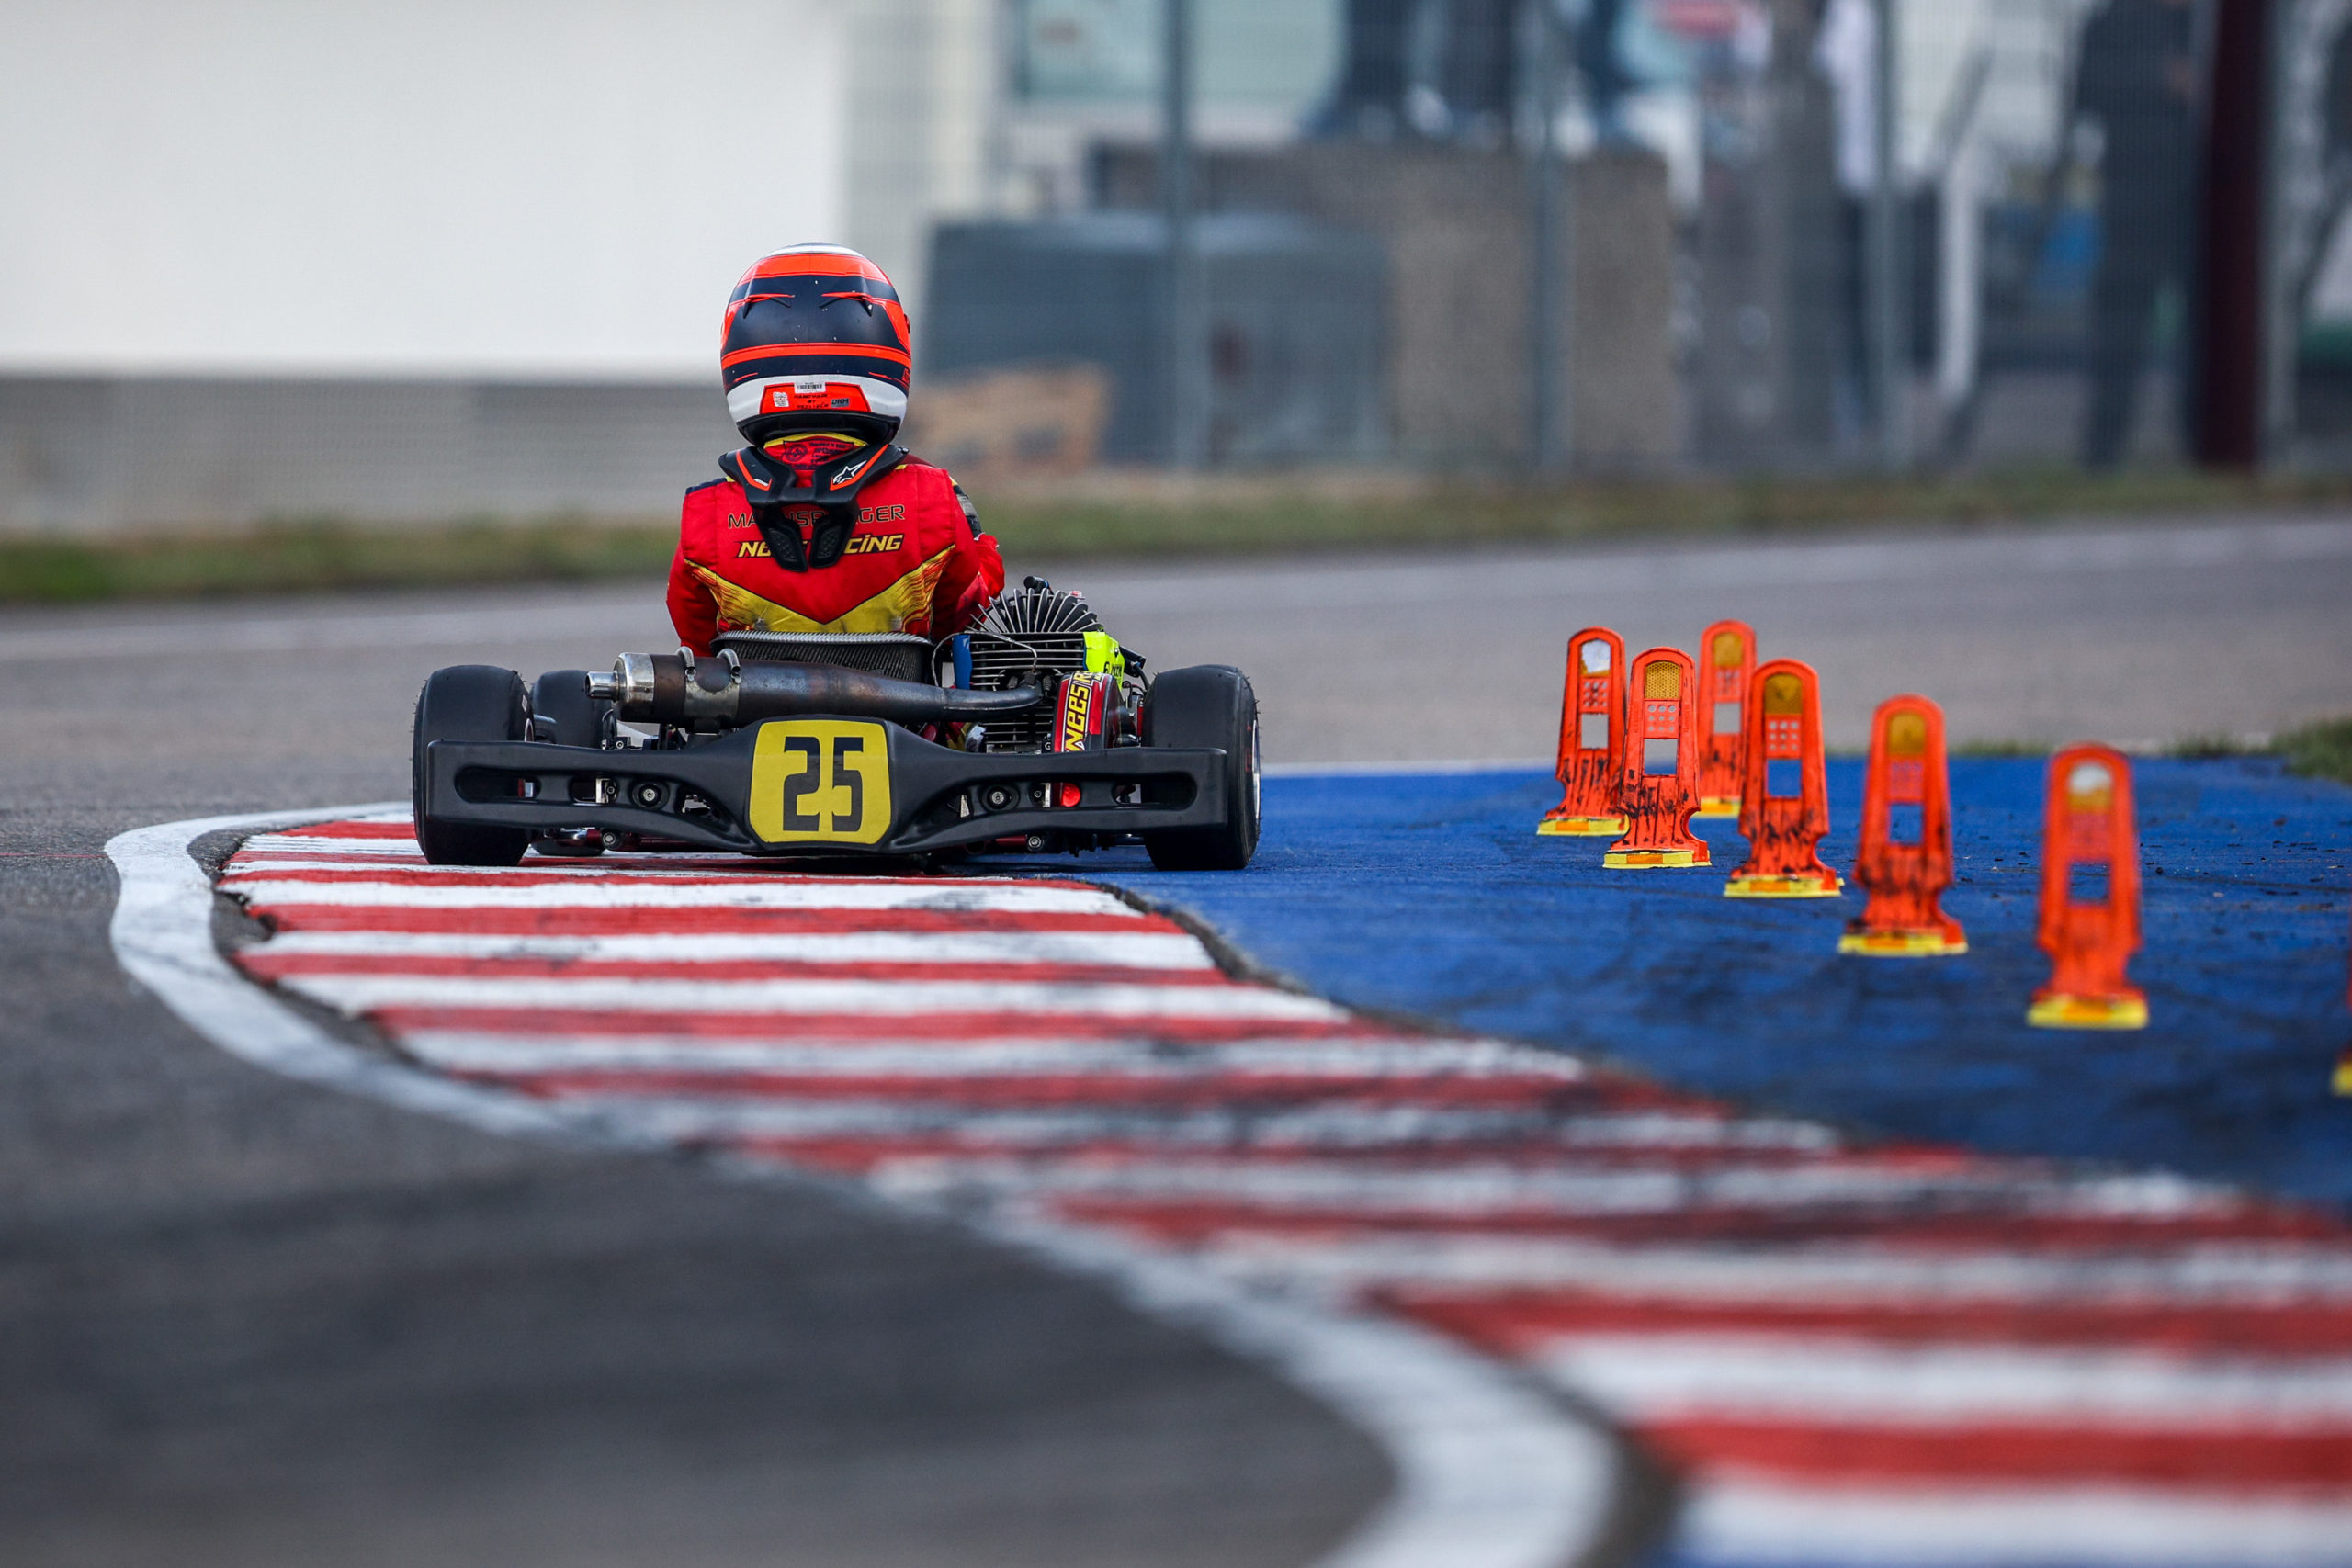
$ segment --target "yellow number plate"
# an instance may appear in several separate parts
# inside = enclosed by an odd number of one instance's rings
[[[820,719],[785,719],[763,723],[755,740],[749,815],[751,830],[764,842],[878,842],[893,820],[886,727],[877,722]]]

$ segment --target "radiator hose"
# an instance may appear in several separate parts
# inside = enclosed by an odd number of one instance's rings
[[[943,688],[835,666],[770,660],[738,661],[728,656],[695,660],[684,654],[623,653],[610,671],[588,675],[590,696],[615,701],[621,719],[687,726],[741,726],[770,718],[819,714],[876,718],[909,725],[979,720],[1030,710],[1043,700],[1038,688],[1024,686],[999,692]]]

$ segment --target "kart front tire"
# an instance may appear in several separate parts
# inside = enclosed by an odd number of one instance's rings
[[[1170,871],[1238,870],[1248,866],[1257,847],[1261,823],[1257,703],[1252,687],[1241,671],[1225,666],[1203,666],[1168,671],[1153,681],[1142,709],[1142,738],[1146,746],[1222,749],[1225,752],[1226,820],[1212,827],[1168,829],[1143,835],[1153,866]]]
[[[514,671],[486,666],[457,666],[436,671],[426,682],[416,703],[413,738],[413,808],[415,837],[429,864],[510,866],[519,863],[529,845],[529,829],[448,822],[425,814],[427,747],[436,740],[513,741],[527,738],[530,715],[527,694],[521,679]]]
[[[533,683],[529,696],[533,738],[561,745],[590,748],[601,746],[610,736],[614,702],[589,696],[586,671],[569,670],[545,672]]]

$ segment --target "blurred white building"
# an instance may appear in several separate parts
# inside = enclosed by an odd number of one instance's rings
[[[919,300],[929,220],[981,204],[997,62],[993,0],[576,0],[563,6],[525,0],[209,0],[0,1],[0,527],[237,521],[266,514],[447,515],[453,512],[646,511],[675,498],[660,453],[677,453],[681,486],[726,444],[712,346],[726,292],[751,259],[786,243],[837,237],[873,254]]]
[[[929,231],[938,219],[1069,207],[1082,200],[1084,148],[1105,130],[1148,130],[1157,71],[1157,0],[0,0],[0,529],[227,524],[264,517],[660,512],[727,442],[712,354],[724,295],[751,259],[786,243],[831,237],[865,250],[896,278],[921,328]],[[1203,0],[1203,132],[1212,141],[1286,135],[1323,85],[1337,48],[1339,0]]]
[[[794,240],[839,237],[868,250],[919,291],[924,219],[978,203],[994,61],[989,0],[669,0],[656,6],[619,0],[405,0],[401,5],[297,0],[79,0],[69,6],[0,3],[0,182],[10,239],[0,250],[0,367],[8,371],[435,373],[703,378],[724,293],[752,256]]]

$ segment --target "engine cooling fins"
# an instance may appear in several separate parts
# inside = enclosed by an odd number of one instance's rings
[[[1026,581],[1023,589],[999,596],[975,630],[1011,639],[1050,635],[1080,635],[1103,630],[1100,618],[1079,594],[1053,590],[1047,582],[1033,577]]]
[[[1089,635],[1102,632],[1102,621],[1080,594],[1055,591],[1046,581],[1032,576],[1018,589],[999,596],[969,636],[970,680],[976,689],[1002,691],[1027,685],[1052,694],[1063,676],[1083,673],[1089,668]],[[986,749],[990,751],[1046,750],[1052,725],[1052,712],[1042,707],[1035,712],[993,719],[987,727]]]

